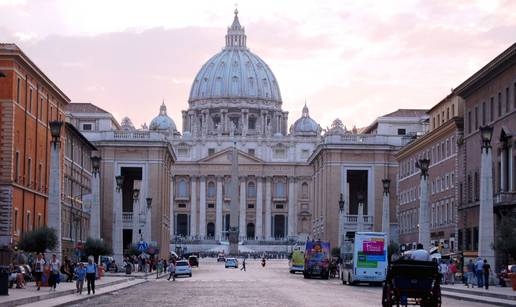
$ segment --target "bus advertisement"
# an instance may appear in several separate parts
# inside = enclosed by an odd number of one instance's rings
[[[329,242],[315,241],[307,241],[305,250],[304,259],[304,269],[303,273],[305,278],[310,278],[314,276],[319,276],[324,279],[329,279],[330,247]]]

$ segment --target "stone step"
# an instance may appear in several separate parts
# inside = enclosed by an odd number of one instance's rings
[[[474,295],[470,293],[464,293],[448,291],[448,289],[444,290],[444,288],[441,293],[443,297],[447,297],[459,300],[474,302],[485,304],[488,306],[507,306],[514,307],[515,305],[514,300],[510,300],[506,299],[489,297],[485,296],[478,295]]]
[[[475,289],[479,289],[477,288],[473,288],[473,289],[468,288],[460,289],[462,288],[451,287],[441,286],[442,291],[446,291],[451,292],[464,294],[480,296],[510,300],[516,301],[516,292],[505,294],[507,293],[502,293],[493,291],[485,290],[472,290]],[[495,287],[493,287],[493,289],[498,289]],[[516,303],[513,304],[516,305]]]

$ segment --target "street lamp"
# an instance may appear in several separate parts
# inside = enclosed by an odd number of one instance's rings
[[[140,192],[140,190],[136,188],[133,191],[133,200],[134,202],[138,201]]]
[[[427,176],[428,178],[428,173],[430,161],[429,159],[424,158],[422,159],[418,159],[420,160],[416,161],[416,167],[420,169],[421,171],[421,176],[426,178]]]
[[[52,138],[52,140],[54,144],[54,149],[57,145],[57,144],[60,140],[61,129],[63,122],[61,121],[51,121],[50,123],[49,121],[50,130]]]
[[[389,179],[383,179],[382,181],[384,192],[384,194],[389,194],[390,184],[391,180]]]
[[[152,198],[148,197],[147,199],[146,197],[147,209],[148,210],[152,209],[151,208],[152,202]]]
[[[119,192],[120,192],[121,189],[123,185],[124,180],[124,176],[120,175],[119,175],[115,177],[116,181],[116,191]]]
[[[342,212],[344,209],[345,201],[343,199],[343,193],[340,193],[339,206],[340,211]]]
[[[482,143],[482,149],[486,149],[491,148],[491,142],[493,130],[493,127],[491,126],[482,126],[484,127],[480,127],[480,132]]]
[[[91,159],[92,167],[92,171],[94,175],[98,174],[99,173],[101,157],[97,156],[92,156]]]

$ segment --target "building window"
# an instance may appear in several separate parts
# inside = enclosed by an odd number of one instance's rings
[[[31,223],[30,214],[31,216],[30,211],[28,211],[26,215],[26,229],[27,231],[31,231],[32,230]]]
[[[308,183],[304,182],[301,186],[302,198],[305,199],[309,198],[309,194]]]
[[[281,181],[280,181],[275,184],[275,196],[278,197],[286,197],[285,183]]]
[[[14,222],[14,227],[13,227],[16,233],[19,234],[18,221],[18,210],[19,209],[15,208],[14,213],[14,219],[13,224]]]
[[[283,209],[284,208],[284,204],[276,204],[275,207],[277,209]]]
[[[33,92],[32,87],[29,91],[29,95],[28,108],[28,112],[31,113],[32,113],[32,108],[33,110],[32,105],[33,107],[32,100]]]
[[[472,188],[473,190],[472,183],[471,175],[468,175],[467,178],[467,197],[468,203],[471,203],[473,198],[473,195]]]
[[[252,156],[255,156],[255,149],[251,148],[248,149],[248,154]]]
[[[183,157],[187,157],[188,155],[188,148],[178,148],[178,156]]]
[[[19,151],[16,151],[15,156],[15,179],[14,177],[15,182],[19,183],[20,171],[20,161],[19,157],[20,155]]]
[[[471,111],[468,111],[468,133],[471,133],[472,131],[472,120]]]
[[[33,182],[32,177],[32,160],[29,156],[27,164],[28,169],[27,172],[27,183],[29,187],[31,187]]]
[[[247,186],[247,197],[250,198],[256,198],[256,186],[254,182],[249,182]]]
[[[502,96],[500,91],[498,94],[498,116],[499,118],[502,114]]]
[[[40,163],[38,167],[38,188],[41,192],[42,190],[43,183],[42,180],[43,182],[43,177],[42,164]]]
[[[188,197],[188,192],[186,180],[182,179],[181,178],[178,185],[178,189],[179,197]]]
[[[480,188],[479,181],[479,177],[478,172],[475,172],[474,175],[474,200],[477,201],[479,200],[479,192]]]
[[[18,104],[20,104],[20,100],[21,84],[21,80],[19,77],[17,80],[17,97],[16,99]]]
[[[215,198],[216,196],[216,186],[214,182],[210,181],[207,186],[207,194],[208,198]]]
[[[87,131],[91,131],[92,129],[92,124],[83,124],[82,126],[82,130]]]
[[[208,155],[210,156],[214,154],[215,153],[215,149],[213,148],[209,148],[208,151]]]
[[[37,226],[38,228],[42,226],[42,215],[40,214],[38,214],[37,219]]]
[[[406,129],[398,129],[397,132],[398,135],[406,135]]]
[[[446,116],[446,120],[449,120],[450,116],[450,110],[448,106],[446,113],[447,111]]]
[[[513,88],[513,103],[515,110],[516,108],[516,83],[514,83]]]
[[[248,129],[254,130],[255,128],[256,130],[256,118],[254,117],[249,117],[248,122]]]
[[[214,209],[215,208],[215,204],[213,203],[208,203],[208,209]]]
[[[455,115],[455,105],[453,104],[451,105],[452,111],[452,117],[456,116]]]
[[[486,123],[486,102],[482,102],[482,125],[484,126]]]
[[[186,208],[186,204],[184,203],[179,203],[178,206],[178,208]]]
[[[475,130],[479,129],[478,128],[478,106],[476,106],[475,109]]]
[[[283,148],[277,148],[273,149],[273,157],[277,159],[284,159],[286,156],[286,150]]]
[[[494,99],[492,96],[490,99],[490,121],[491,123],[494,119]]]
[[[247,208],[250,209],[254,209],[255,207],[253,203],[248,203]]]

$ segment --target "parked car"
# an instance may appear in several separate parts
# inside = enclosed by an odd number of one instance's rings
[[[175,277],[182,275],[187,275],[190,277],[192,277],[192,270],[190,265],[188,261],[186,260],[180,260],[176,262]]]
[[[225,260],[225,257],[223,253],[219,253],[221,254],[218,254],[217,258],[217,262],[225,262],[226,258]]]
[[[199,264],[198,257],[194,255],[190,255],[188,258],[188,261],[191,267],[199,267]]]
[[[238,268],[238,260],[235,258],[227,258],[225,262],[225,268],[230,268],[230,267],[234,268]]]

